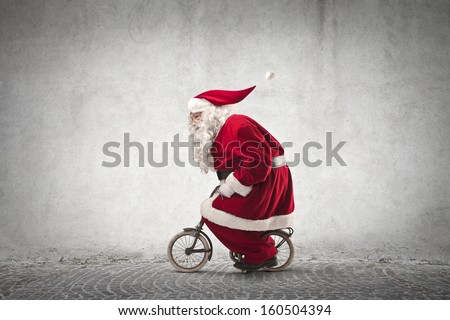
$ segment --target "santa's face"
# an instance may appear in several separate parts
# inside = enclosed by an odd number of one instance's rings
[[[195,113],[190,113],[190,125],[196,127],[201,123],[202,119],[202,112],[197,112]]]
[[[190,112],[188,120],[189,124],[189,134],[193,134],[194,160],[200,164],[201,171],[206,173],[213,168],[213,159],[209,151],[209,150],[222,126],[230,115],[234,113],[234,106],[228,106],[224,107],[211,107],[201,112]]]

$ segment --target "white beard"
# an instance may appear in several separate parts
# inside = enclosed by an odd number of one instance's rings
[[[194,159],[199,165],[201,172],[206,174],[210,171],[214,171],[214,160],[210,152],[210,149],[219,131],[229,116],[235,113],[235,107],[231,104],[230,106],[212,107],[202,113],[202,121],[197,126],[190,124],[189,127],[189,133],[193,135],[194,146],[193,147],[193,155]]]
[[[214,166],[212,157],[209,151],[215,138],[218,134],[212,134],[208,127],[204,126],[200,126],[195,130],[193,138],[194,144],[194,148],[193,153],[194,159],[199,165],[200,169],[202,173],[207,173],[209,170],[214,171]]]

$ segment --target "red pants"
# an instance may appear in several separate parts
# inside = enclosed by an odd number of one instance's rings
[[[221,243],[231,251],[237,253],[244,255],[244,262],[253,264],[262,262],[275,256],[277,252],[271,237],[259,237],[263,232],[244,231],[221,226],[207,220],[203,218],[204,222]]]

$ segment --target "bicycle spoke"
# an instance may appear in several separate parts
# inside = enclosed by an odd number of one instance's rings
[[[286,240],[287,239],[279,235],[271,235],[274,244],[277,250],[277,256],[278,262],[281,266],[289,260],[290,254],[291,254],[289,245]]]
[[[206,254],[206,249],[204,243],[197,238],[197,242],[193,248],[194,241],[196,241],[196,237],[189,235],[183,235],[175,241],[172,247],[172,255],[177,264],[184,268],[188,269],[195,268],[204,259]],[[192,254],[186,254],[186,249],[191,248],[195,250],[205,250],[204,252],[190,253]]]

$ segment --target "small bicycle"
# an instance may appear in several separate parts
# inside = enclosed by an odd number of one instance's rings
[[[204,222],[202,218],[195,228],[185,228],[180,232],[173,236],[168,245],[167,254],[169,261],[176,270],[182,272],[196,272],[203,268],[208,261],[212,259],[213,248],[211,240],[203,230]],[[291,263],[294,257],[294,246],[290,238],[294,232],[292,228],[287,228],[264,232],[260,236],[266,238],[271,237],[277,250],[277,258],[278,264],[273,267],[267,267],[261,268],[265,271],[280,271],[286,269]],[[233,262],[240,262],[243,258],[242,254],[229,251],[229,256]],[[211,193],[212,197],[217,191],[218,187]],[[245,274],[247,270],[240,270]]]

